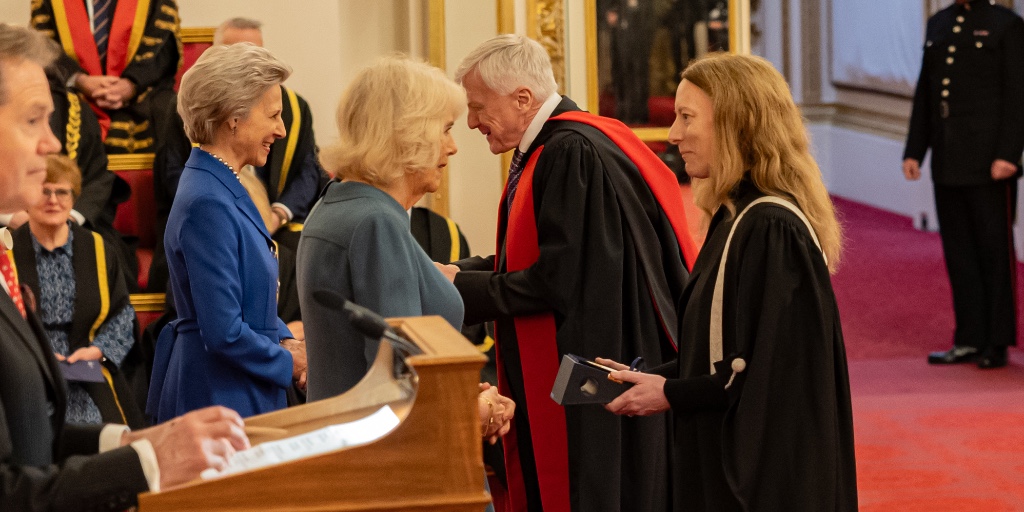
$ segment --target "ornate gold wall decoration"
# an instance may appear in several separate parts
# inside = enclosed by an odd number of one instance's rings
[[[443,70],[447,69],[446,65],[445,0],[428,0],[428,52],[430,64]],[[439,214],[446,217],[450,215],[449,188],[449,179],[448,170],[445,168],[437,191],[433,193],[429,201],[429,208]]]
[[[541,43],[547,51],[552,61],[552,66],[559,93],[564,94],[565,90],[566,63],[565,56],[565,15],[564,0],[528,0],[527,5],[528,13],[527,36]]]

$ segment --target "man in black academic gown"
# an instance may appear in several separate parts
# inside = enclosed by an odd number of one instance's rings
[[[137,493],[177,485],[196,478],[207,467],[223,468],[228,452],[249,447],[240,416],[224,407],[212,407],[191,413],[159,426],[131,433],[120,425],[90,426],[66,424],[66,387],[56,360],[44,334],[28,288],[20,286],[6,251],[0,251],[0,503],[5,511],[125,510],[135,504]],[[28,29],[0,24],[0,214],[24,210],[41,200],[47,155],[61,150],[46,120],[54,108],[43,66],[56,57],[44,37]]]
[[[915,94],[903,162],[904,176],[909,180],[920,179],[920,164],[929,148],[935,201],[946,264],[952,290],[956,326],[951,349],[928,355],[929,364],[948,364],[974,362],[982,369],[1004,367],[1007,362],[1007,347],[1016,345],[1017,331],[1016,264],[1012,229],[1017,205],[1017,181],[1021,175],[1021,155],[1024,148],[1024,20],[1011,10],[984,0],[959,0],[928,19],[923,61]]]
[[[466,323],[495,320],[500,391],[516,400],[517,412],[512,432],[505,440],[509,490],[514,510],[570,511],[668,510],[671,502],[668,467],[670,418],[611,418],[599,405],[560,407],[549,396],[560,359],[566,352],[592,358],[610,353],[629,362],[641,356],[649,367],[675,358],[677,316],[675,306],[697,252],[688,234],[676,177],[620,122],[583,113],[572,101],[557,94],[549,57],[537,42],[515,35],[502,35],[485,42],[464,60],[455,76],[467,90],[469,126],[485,135],[494,154],[516,149],[503,200],[499,206],[498,243],[494,257],[464,259],[440,269],[452,277],[466,304]]]

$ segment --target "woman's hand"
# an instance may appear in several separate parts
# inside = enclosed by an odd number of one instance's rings
[[[614,370],[623,371],[628,371],[629,367],[628,366],[610,359],[600,358],[602,357],[597,357],[594,361],[601,365],[609,367]]]
[[[70,364],[79,361],[83,361],[98,360],[102,359],[103,355],[100,348],[93,346],[78,349],[66,358],[66,362]]]
[[[511,427],[511,421],[514,416],[515,405],[513,401],[507,397],[498,394],[497,389],[488,383],[480,383],[480,393],[478,397],[478,411],[481,424],[482,435],[492,445],[496,443],[499,438],[507,434]]]
[[[659,375],[649,374],[636,371],[629,371],[629,367],[610,359],[596,358],[595,362],[617,370],[610,373],[608,379],[620,382],[629,382],[635,385],[605,406],[606,410],[618,415],[635,416],[646,416],[663,412],[668,410],[670,406],[664,393],[665,378]]]
[[[280,345],[291,353],[293,360],[293,380],[295,380],[299,389],[304,390],[306,389],[307,367],[306,346],[304,341],[300,341],[293,338],[282,339]]]

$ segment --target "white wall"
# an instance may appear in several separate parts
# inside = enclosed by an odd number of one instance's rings
[[[263,21],[264,45],[295,70],[287,83],[309,102],[313,114],[318,143],[322,146],[336,139],[337,133],[333,117],[341,92],[356,70],[372,61],[375,56],[407,50],[407,10],[405,0],[376,0],[372,2],[361,2],[330,0],[305,0],[300,3],[286,3],[279,0],[178,0],[182,27],[216,26],[226,19],[236,16],[244,16]]]
[[[902,173],[903,142],[846,128],[822,124],[813,124],[808,127],[812,138],[812,148],[830,191],[839,196],[914,218],[916,226],[923,215],[927,216],[929,229],[934,229],[937,225],[931,189],[929,162],[927,158],[922,168],[922,179],[915,182],[905,180]]]
[[[760,7],[756,13],[752,13],[752,23],[757,25],[760,35],[751,50],[753,54],[761,56],[769,60],[781,73],[784,68],[784,41],[782,13],[783,3],[789,0],[761,0]]]
[[[30,2],[18,0],[0,0],[0,21],[13,25],[27,26],[30,18]]]
[[[939,227],[936,215],[930,173],[930,152],[922,164],[922,178],[915,182],[908,182],[903,177],[901,168],[904,142],[835,126],[816,124],[808,126],[812,137],[812,148],[824,175],[830,192],[839,196],[903,215],[911,217],[916,228],[926,227],[930,231],[936,231]],[[1024,202],[1018,199],[1017,210],[1017,222],[1014,228],[1017,259],[1024,262]],[[1018,197],[1021,186],[1018,181]]]

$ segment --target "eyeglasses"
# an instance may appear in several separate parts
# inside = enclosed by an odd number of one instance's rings
[[[68,202],[73,196],[73,192],[71,189],[63,188],[44,188],[42,192],[43,194],[44,200],[48,200],[52,196],[56,198],[60,202]]]

